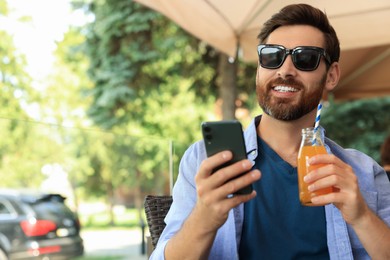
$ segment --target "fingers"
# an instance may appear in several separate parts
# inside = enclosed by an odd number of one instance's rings
[[[222,185],[217,191],[216,197],[217,196],[222,199],[222,198],[226,198],[227,196],[235,193],[241,189],[251,184],[259,179],[261,175],[259,170],[253,170],[235,178],[230,178],[224,183]],[[224,174],[222,171],[220,174]],[[239,195],[234,195],[237,196]]]
[[[321,189],[325,185],[329,186],[330,185],[342,182],[346,176],[357,179],[354,173],[352,167],[346,164],[334,155],[325,154],[327,155],[318,155],[314,156],[309,159],[309,164],[313,166],[318,165],[322,166],[312,171],[304,177],[304,182],[311,183],[320,180],[326,177],[330,177],[325,180],[327,181],[323,180],[317,184],[321,184]]]
[[[322,164],[323,166],[311,171],[304,179],[305,182],[309,183],[308,189],[312,192],[329,187],[333,187],[333,192],[323,195],[313,197],[312,202],[319,205],[332,203],[336,205],[340,210],[345,211],[354,212],[353,216],[349,216],[348,219],[354,218],[360,214],[356,213],[363,202],[362,201],[357,178],[351,166],[345,163],[334,155],[328,155],[323,155],[313,156],[309,161],[310,165]]]
[[[228,181],[224,183],[220,186],[214,187],[212,189],[206,190],[199,183],[198,190],[199,201],[209,210],[209,213],[212,212],[223,215],[227,213],[231,209],[239,205],[240,204],[248,201],[256,196],[256,192],[254,190],[249,194],[244,194],[240,195],[228,196],[234,193],[240,189],[249,185],[260,178],[260,170],[253,170],[237,178]],[[224,175],[223,171],[221,172],[219,171],[214,174]],[[211,177],[206,181],[211,181]],[[225,179],[223,178],[217,178],[220,179]]]
[[[198,195],[200,196],[211,191],[218,189],[214,195],[218,198],[225,198],[229,195],[250,184],[260,178],[260,172],[258,171],[249,172],[252,167],[250,160],[243,160],[226,167],[221,168],[212,174],[213,169],[230,160],[232,155],[231,152],[226,151],[217,154],[203,161],[201,165],[198,173],[195,178],[198,190]],[[238,176],[244,174],[244,175],[237,178]],[[250,173],[243,174],[247,172]]]
[[[226,212],[233,208],[237,207],[239,204],[244,203],[252,199],[256,196],[256,191],[251,191],[253,192],[247,195],[237,195],[227,199],[223,200],[221,204],[221,210],[222,212]]]
[[[206,159],[202,162],[200,166],[200,170],[197,175],[197,177],[201,178],[205,178],[209,176],[212,173],[213,169],[217,168],[220,165],[227,162],[232,159],[232,153],[229,151],[224,151],[219,153],[218,153]]]
[[[224,151],[208,158],[204,160],[200,166],[197,174],[195,177],[198,198],[196,206],[196,213],[208,218],[210,221],[205,223],[206,229],[211,230],[218,228],[226,221],[229,211],[240,204],[248,201],[256,196],[256,192],[253,190],[250,194],[230,196],[230,195],[254,182],[260,178],[260,170],[251,170],[253,164],[248,160],[242,160],[229,166],[223,167],[214,172],[212,171],[232,159],[232,154],[228,151]]]
[[[233,208],[237,207],[240,204],[246,202],[250,200],[256,196],[256,191],[252,191],[252,193],[244,195],[239,195],[231,197],[224,197],[223,199],[217,200],[216,201],[216,197],[211,195],[211,194],[212,193],[208,194],[212,196],[205,196],[201,201],[202,205],[207,209],[208,214],[214,213],[220,216],[227,214],[227,212]]]

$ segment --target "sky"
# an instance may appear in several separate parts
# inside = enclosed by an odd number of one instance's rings
[[[2,24],[10,34],[14,36],[14,43],[19,50],[26,55],[28,63],[28,71],[34,79],[38,81],[43,79],[49,74],[53,60],[52,54],[56,47],[55,42],[61,40],[69,25],[77,23],[81,15],[71,11],[69,0],[7,0],[10,12],[6,22]],[[32,21],[27,23],[18,22],[18,18],[23,16],[31,16]]]
[[[31,76],[32,80],[31,86],[39,91],[44,91],[47,86],[47,77],[53,72],[54,52],[56,48],[56,42],[62,41],[64,33],[68,30],[70,25],[83,25],[87,20],[81,11],[74,11],[71,9],[70,0],[7,0],[9,12],[7,17],[0,16],[0,30],[6,30],[13,38],[14,44],[18,51],[26,56],[27,62],[26,72]],[[40,120],[40,109],[38,103],[28,104],[22,100],[21,105],[31,117],[36,120]],[[26,22],[19,21],[21,17],[30,17],[30,21]]]
[[[41,90],[45,88],[45,78],[50,75],[54,58],[53,53],[56,48],[56,42],[61,41],[65,33],[70,25],[78,25],[84,22],[85,18],[81,12],[72,12],[70,5],[70,0],[7,0],[9,11],[8,18],[0,17],[0,29],[6,30],[13,38],[15,46],[21,53],[25,54],[28,62],[27,71],[33,79],[33,86]],[[42,189],[49,191],[53,191],[53,189],[69,198],[72,198],[67,180],[67,174],[58,164],[43,165],[42,172],[48,177],[42,184]],[[26,111],[32,118],[39,119],[39,107],[34,104],[28,105],[21,101],[23,107],[25,107]],[[20,22],[19,19],[25,16],[31,17],[31,22]]]
[[[61,40],[68,27],[75,20],[75,15],[71,13],[70,5],[68,0],[8,0],[9,16],[6,18],[2,17],[0,21],[0,29],[6,30],[13,38],[15,46],[20,52],[26,55],[28,64],[27,71],[33,79],[33,86],[39,89],[40,87],[44,88],[44,80],[51,72],[52,63],[54,60],[53,52],[56,47],[55,42]],[[67,174],[63,171],[59,165],[54,164],[52,165],[44,165],[41,172],[46,175],[47,179],[42,184],[42,189],[48,191],[53,191],[53,189],[72,199],[67,179]],[[39,118],[39,108],[34,104],[27,106],[22,100],[20,105],[24,106],[28,114],[34,118]],[[31,16],[31,22],[20,22],[19,17]]]

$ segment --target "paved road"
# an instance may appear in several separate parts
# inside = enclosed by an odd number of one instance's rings
[[[87,256],[121,256],[123,260],[147,260],[147,256],[141,254],[141,229],[131,229],[133,230],[125,229],[111,229],[113,230],[92,231],[86,230],[81,232],[81,236],[84,238],[85,254]]]

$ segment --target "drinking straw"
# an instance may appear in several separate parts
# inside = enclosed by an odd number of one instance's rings
[[[317,110],[315,121],[314,130],[315,133],[318,129],[320,121],[320,117],[322,108],[322,103],[321,101],[318,105]]]
[[[315,121],[314,128],[314,133],[312,143],[312,145],[315,145],[316,143],[316,133],[319,127],[321,111],[322,109],[322,102],[320,101],[318,105],[317,110]]]

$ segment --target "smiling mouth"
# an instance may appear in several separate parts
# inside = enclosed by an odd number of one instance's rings
[[[288,86],[277,86],[273,87],[273,90],[279,92],[296,92],[300,91],[296,88]]]

